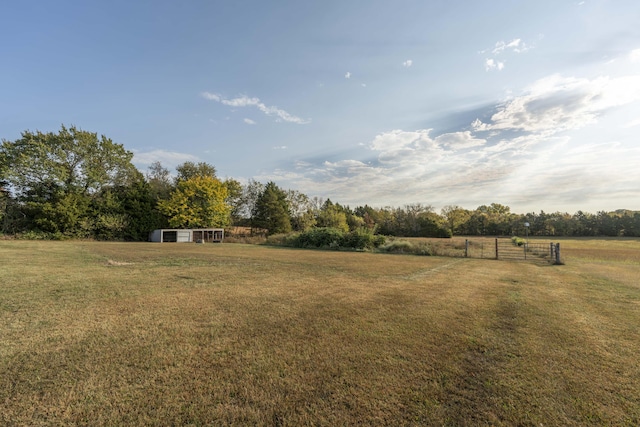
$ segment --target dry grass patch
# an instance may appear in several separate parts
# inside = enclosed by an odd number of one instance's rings
[[[0,273],[0,423],[7,425],[480,425],[632,425],[640,419],[640,374],[637,364],[640,289],[637,280],[640,268],[633,264],[605,265],[577,260],[564,267],[555,267],[497,261],[300,250],[243,245],[137,244],[82,242],[40,242],[0,241],[0,257],[6,261]]]

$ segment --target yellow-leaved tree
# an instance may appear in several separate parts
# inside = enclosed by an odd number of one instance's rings
[[[228,194],[227,187],[217,178],[210,176],[196,176],[179,181],[175,189],[167,200],[161,200],[158,205],[160,211],[168,217],[170,226],[176,228],[199,228],[222,227],[229,225],[231,208],[226,202]]]

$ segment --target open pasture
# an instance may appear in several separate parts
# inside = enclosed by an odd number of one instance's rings
[[[636,425],[640,423],[640,240],[592,240],[562,240],[565,266],[489,260],[284,249],[250,245],[0,241],[0,424],[5,425],[457,425]]]

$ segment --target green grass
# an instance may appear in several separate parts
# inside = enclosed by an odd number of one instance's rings
[[[640,421],[640,335],[640,240],[575,239],[561,241],[566,266],[557,266],[488,260],[300,250],[235,244],[202,245],[180,244],[0,241],[0,425],[493,425],[637,425]]]

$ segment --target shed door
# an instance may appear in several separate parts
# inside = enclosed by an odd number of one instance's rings
[[[190,231],[184,230],[181,230],[177,231],[177,242],[190,242]]]

